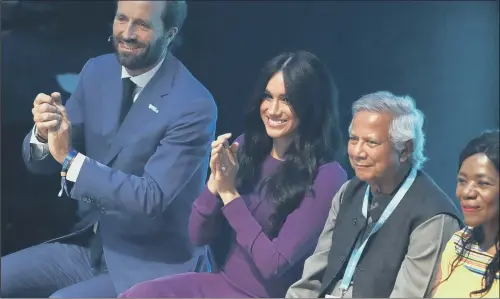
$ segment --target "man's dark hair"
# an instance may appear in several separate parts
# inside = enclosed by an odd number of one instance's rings
[[[162,19],[165,31],[167,31],[173,27],[177,27],[180,32],[182,27],[187,16],[187,5],[186,1],[168,0],[167,1],[161,17]]]

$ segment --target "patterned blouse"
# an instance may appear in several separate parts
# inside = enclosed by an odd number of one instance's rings
[[[481,294],[471,294],[471,292],[482,289],[484,285],[483,275],[488,265],[493,259],[492,255],[482,250],[477,243],[471,243],[465,246],[465,242],[470,236],[472,232],[472,227],[466,227],[455,234],[448,243],[442,255],[441,262],[441,281],[436,290],[434,297],[439,298],[499,298],[499,284],[500,272],[496,273],[496,278],[489,292]],[[453,263],[458,256],[460,256],[460,260],[457,266],[450,275]],[[465,248],[463,254],[460,252]]]

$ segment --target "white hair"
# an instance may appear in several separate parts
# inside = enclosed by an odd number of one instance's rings
[[[424,115],[420,110],[416,108],[415,101],[409,96],[398,96],[386,91],[379,91],[362,97],[353,103],[352,110],[353,115],[360,111],[366,111],[391,114],[393,118],[390,125],[389,133],[389,137],[395,149],[399,152],[403,150],[405,141],[412,140],[413,145],[412,162],[413,167],[420,169],[422,165],[427,159],[424,154],[425,136],[423,131]],[[349,132],[351,131],[352,121],[349,127]]]

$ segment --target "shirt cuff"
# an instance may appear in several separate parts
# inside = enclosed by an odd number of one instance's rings
[[[82,155],[83,154],[78,153],[76,157],[73,160],[68,170],[66,177],[67,180],[72,182],[75,183],[79,175],[81,169],[85,160],[86,156]]]
[[[31,154],[33,159],[36,160],[43,160],[50,153],[49,148],[47,143],[42,143],[36,138],[37,130],[35,125],[32,131],[30,139],[31,149]]]

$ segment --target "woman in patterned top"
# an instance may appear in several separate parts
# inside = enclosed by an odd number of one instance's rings
[[[456,195],[460,202],[467,227],[456,233],[448,243],[442,255],[440,268],[438,272],[433,298],[463,298],[467,297],[476,298],[499,298],[499,170],[500,166],[499,157],[499,130],[485,132],[478,137],[470,141],[460,155],[459,162],[460,167],[456,191]]]

